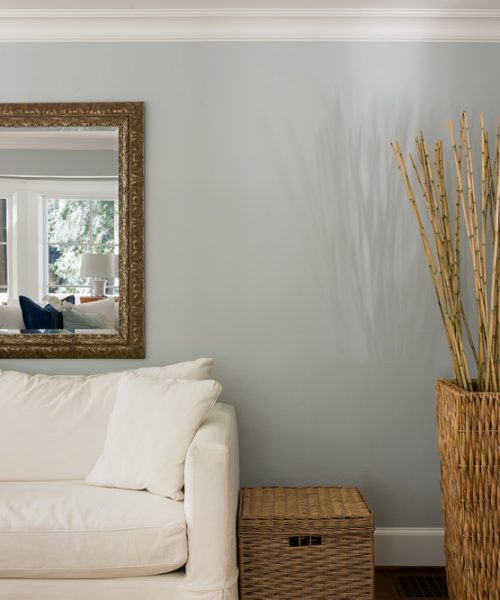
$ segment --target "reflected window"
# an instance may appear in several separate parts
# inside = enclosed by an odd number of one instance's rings
[[[81,255],[91,253],[118,254],[118,202],[108,199],[64,198],[46,197],[46,230],[48,285],[48,292],[52,294],[78,294],[85,295],[91,293],[91,284],[88,279],[80,276]],[[106,295],[118,295],[118,279],[108,280]]]

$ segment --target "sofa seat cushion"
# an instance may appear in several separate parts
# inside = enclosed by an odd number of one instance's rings
[[[183,503],[175,501],[146,492],[87,486],[83,481],[56,481],[52,482],[0,482],[0,578],[97,578],[154,575],[172,571],[184,565],[187,558],[186,524]]]

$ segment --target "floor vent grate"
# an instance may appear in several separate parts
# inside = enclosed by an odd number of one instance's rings
[[[448,599],[448,593],[446,581],[446,577],[443,575],[407,575],[403,576],[399,575],[394,577],[394,582],[402,599],[418,598],[422,600],[429,599],[436,600]]]

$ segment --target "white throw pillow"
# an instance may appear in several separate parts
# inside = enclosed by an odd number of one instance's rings
[[[86,313],[92,313],[101,315],[104,319],[102,327],[106,329],[115,329],[115,299],[112,297],[101,300],[75,305],[75,308],[79,311]],[[71,311],[71,308],[67,309]]]
[[[24,323],[21,309],[19,305],[0,305],[0,329],[5,329],[12,330],[24,329]]]
[[[197,430],[215,403],[221,391],[221,385],[213,380],[167,380],[161,381],[133,373],[123,374],[118,387],[115,405],[109,423],[103,452],[85,480],[88,484],[139,490],[145,489],[156,494],[178,500],[183,498],[182,489],[184,482],[184,463],[188,448]]]
[[[117,372],[88,376],[66,375],[30,375],[26,373],[0,370],[0,481],[20,481],[82,479],[89,473],[103,449],[108,425],[113,409],[117,391],[123,372]],[[159,380],[178,379],[209,379],[213,366],[213,359],[204,358],[161,367],[142,367],[131,372]]]

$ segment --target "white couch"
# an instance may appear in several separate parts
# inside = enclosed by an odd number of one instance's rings
[[[105,316],[108,321],[107,327],[99,330],[89,329],[77,329],[78,334],[91,334],[97,332],[109,334],[116,334],[119,329],[119,303],[115,301],[112,312],[109,310],[109,306],[103,307],[101,302],[99,309],[95,309],[96,305],[94,302],[85,304],[80,304],[79,295],[76,298],[76,306],[79,310],[83,310],[87,313],[91,313],[95,311]],[[23,318],[23,314],[20,306],[17,300],[13,300],[10,304],[4,305],[0,304],[0,329],[2,333],[19,334],[21,330],[26,328]],[[114,323],[114,328],[109,327]]]
[[[85,377],[32,376],[0,370],[0,600],[237,600],[236,517],[239,484],[237,431],[234,410],[228,405],[217,403],[192,440],[185,462],[184,501],[178,502],[148,492],[89,486],[82,480],[102,450],[119,374]],[[156,376],[169,375],[168,367],[166,372],[161,369],[138,369]],[[193,378],[202,379],[205,365],[194,374]],[[190,377],[181,371],[180,377]]]

